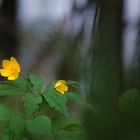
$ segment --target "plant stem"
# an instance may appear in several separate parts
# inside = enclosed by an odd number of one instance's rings
[[[32,95],[33,93],[33,92],[30,87],[29,84],[29,83],[25,75],[21,72],[21,74],[25,81],[29,90]]]

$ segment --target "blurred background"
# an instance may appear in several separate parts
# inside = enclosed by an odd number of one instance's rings
[[[23,72],[28,73],[33,73],[42,74],[47,83],[57,79],[74,80],[79,81],[81,86],[80,94],[95,107],[95,111],[86,110],[83,116],[85,123],[87,139],[109,139],[113,138],[124,139],[140,139],[140,99],[139,95],[140,83],[140,7],[140,0],[66,0],[0,0],[0,60],[7,59],[13,56],[19,60]],[[131,96],[127,95],[122,100],[123,93],[133,89],[139,97],[136,98],[132,92]]]

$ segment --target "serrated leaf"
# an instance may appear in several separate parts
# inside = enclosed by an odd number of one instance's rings
[[[0,104],[0,121],[9,121],[7,120],[11,119],[11,117],[14,113],[14,112],[3,104]]]
[[[54,86],[50,86],[49,88],[50,89],[46,91],[43,95],[47,102],[48,102],[49,106],[55,109],[55,110],[61,112],[59,113],[67,114],[68,110],[67,105],[67,101],[68,101],[66,97],[60,93],[56,91],[53,87]]]
[[[1,81],[0,84],[0,96],[7,96],[18,95],[23,94],[27,92],[28,92],[28,90],[25,80],[21,77],[20,76],[17,80],[11,81]]]
[[[26,122],[27,126],[27,130],[32,133],[41,135],[50,134],[51,132],[51,120],[47,117],[43,115],[41,116],[39,116],[35,118],[32,120],[27,120]]]
[[[49,85],[46,87],[45,92],[47,92],[51,93],[55,92],[54,86],[56,82],[55,80],[54,82],[53,82]]]
[[[19,88],[14,85],[10,84],[0,84],[0,96],[9,96],[18,95],[22,93],[24,92]]]
[[[43,78],[39,75],[30,75],[29,78],[33,86],[37,91],[38,92],[40,92],[44,84],[44,82]]]
[[[140,94],[138,90],[136,89],[132,89],[127,91],[120,97],[119,102],[119,107],[121,111],[122,112],[132,115],[136,115],[140,116],[139,110],[140,106]]]
[[[10,128],[14,134],[18,134],[22,132],[24,129],[25,125],[25,121],[21,116],[15,115],[13,116],[12,117],[10,121]]]
[[[42,102],[42,96],[39,94],[35,94],[33,95],[29,93],[26,93],[23,97],[24,104],[25,110],[25,111],[28,115],[32,115],[32,113],[33,113],[39,109],[39,104],[43,103]]]
[[[10,83],[19,87],[26,92],[28,89],[27,84],[23,76],[19,76],[16,80],[10,81],[9,80]]]

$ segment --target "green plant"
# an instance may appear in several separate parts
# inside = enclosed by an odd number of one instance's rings
[[[70,87],[78,87],[78,83],[74,81],[68,81],[60,80],[52,82],[51,84],[47,86],[44,81],[42,77],[38,75],[24,75],[20,70],[20,66],[15,58],[11,57],[10,60],[3,60],[2,65],[4,69],[0,69],[1,75],[5,77],[8,77],[8,81],[0,81],[0,96],[12,96],[13,102],[10,106],[0,102],[0,121],[4,124],[1,132],[1,140],[27,140],[31,139],[38,140],[48,139],[52,140],[57,139],[66,139],[66,135],[70,139],[74,140],[76,138],[82,133],[82,128],[81,121],[74,118],[70,115],[69,111],[68,100],[74,100],[81,101],[82,99],[77,93],[71,92],[67,89]]]

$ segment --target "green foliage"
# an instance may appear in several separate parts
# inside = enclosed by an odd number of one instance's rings
[[[27,128],[29,131],[30,132],[36,134],[42,135],[49,134],[50,136],[51,132],[51,128],[52,130],[51,125],[51,120],[47,117],[43,115],[39,116],[37,116],[37,117],[31,120],[27,120],[26,122],[27,126]]]
[[[12,116],[14,113],[14,112],[3,104],[1,102],[0,107],[0,121],[6,121],[10,120]]]
[[[23,94],[29,91],[28,90],[28,89],[24,80],[22,77],[19,77],[17,80],[13,81],[1,81],[0,86],[0,96],[10,96]]]
[[[66,102],[67,104],[67,98],[61,94],[56,91],[54,92],[47,92],[43,95],[46,100],[51,108],[54,108],[55,110],[61,112],[59,113],[67,114],[68,112],[68,108]]]
[[[10,128],[14,134],[18,134],[22,132],[24,130],[25,124],[25,120],[23,119],[24,118],[18,115],[15,115],[11,117],[13,118],[10,119]]]
[[[72,101],[76,101],[78,103],[83,107],[88,109],[95,110],[95,109],[91,104],[87,103],[88,102],[77,93],[71,92],[65,92],[67,93],[63,96],[66,96],[67,99]]]
[[[52,124],[55,131],[66,129],[64,130],[73,130],[80,129],[82,125],[82,123],[78,120],[74,118],[72,118],[58,117],[54,119],[52,123],[54,124]]]
[[[37,92],[41,92],[42,88],[44,84],[44,81],[40,75],[29,75],[29,78],[32,84],[36,91]]]
[[[56,135],[56,140],[81,140],[85,138],[85,136],[82,131],[69,131],[63,130],[59,133],[61,134]],[[87,140],[86,138],[85,140]]]
[[[0,121],[6,122],[5,123],[6,128],[1,135],[1,139],[4,140],[25,140],[32,139],[37,140],[49,138],[52,139],[57,134],[61,133],[59,130],[75,131],[80,130],[81,124],[81,122],[69,116],[68,105],[68,103],[70,100],[79,102],[79,100],[83,102],[82,98],[77,94],[73,92],[66,92],[62,94],[55,89],[54,86],[56,82],[56,81],[47,86],[41,77],[41,76],[36,75],[32,75],[24,76],[21,75],[17,80],[13,81],[1,81],[0,84],[0,96],[14,96],[15,99],[16,98],[15,94],[19,97],[15,100],[16,104],[13,102],[14,108],[14,110],[12,110],[12,104],[10,108],[6,106],[7,105],[1,103],[0,106]],[[68,86],[77,87],[78,83],[74,81],[66,81],[66,85]],[[49,112],[51,109],[54,114],[55,114],[55,117]],[[18,103],[17,105],[17,101],[19,101]],[[45,111],[42,109],[46,109]]]
[[[66,83],[66,84],[71,86],[77,88],[79,87],[79,83],[75,81],[71,80],[68,80]]]
[[[28,115],[32,115],[33,113],[39,109],[39,104],[43,103],[42,102],[42,96],[39,94],[31,95],[33,94],[28,93],[26,94],[24,94],[23,99],[24,103],[25,111]]]
[[[67,96],[65,97],[68,98],[69,100],[80,101],[78,100],[83,100],[79,94],[76,94],[72,92],[65,92],[67,93],[63,96]]]
[[[48,87],[43,95],[45,99],[48,103],[50,107],[56,109],[54,110],[61,112],[59,113],[67,114],[68,112],[67,102],[68,100],[65,96],[55,90],[53,86],[54,86],[53,82],[52,84],[48,86]]]
[[[127,115],[135,117],[140,117],[139,109],[140,107],[140,94],[138,90],[136,89],[132,89],[127,91],[121,96],[121,98],[119,100],[119,105],[121,112],[122,112]]]
[[[9,140],[10,134],[9,132],[11,132],[7,129],[5,129],[2,131],[1,140]]]

